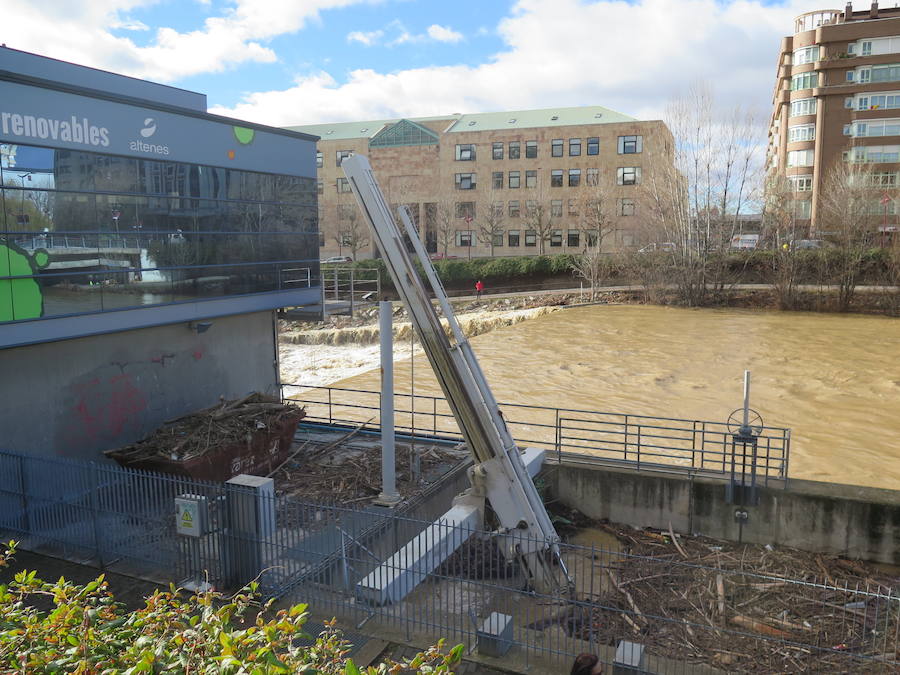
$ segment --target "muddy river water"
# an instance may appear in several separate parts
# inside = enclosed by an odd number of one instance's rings
[[[563,310],[473,338],[471,342],[498,401],[725,422],[730,412],[741,405],[743,369],[752,370],[752,407],[760,411],[767,425],[792,429],[790,477],[900,489],[900,320],[887,318],[848,315],[704,309],[698,310],[651,306],[596,306]],[[420,352],[414,361],[415,394],[441,395],[425,357]],[[338,386],[378,389],[378,369],[342,381]],[[395,363],[395,387],[398,393],[411,391],[409,360]]]

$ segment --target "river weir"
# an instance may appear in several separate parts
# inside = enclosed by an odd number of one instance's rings
[[[897,489],[900,484],[900,419],[896,414],[900,393],[900,322],[885,317],[723,309],[689,309],[654,306],[610,306],[596,305],[554,312],[474,337],[471,342],[499,401],[723,422],[741,403],[741,380],[745,368],[753,373],[752,406],[761,413],[767,425],[792,428],[791,477]],[[316,385],[327,381],[343,387],[378,390],[377,347],[351,346],[327,348],[344,351],[356,368],[344,368],[339,352],[319,356],[323,362],[314,382],[303,380],[301,367],[289,368],[284,381]],[[399,345],[395,374],[397,393],[411,393],[411,373],[415,373],[415,394],[439,396],[441,392],[421,352],[410,363],[408,346]],[[284,346],[282,371],[306,350],[323,350],[322,346]],[[366,349],[373,351],[369,358],[358,358]]]

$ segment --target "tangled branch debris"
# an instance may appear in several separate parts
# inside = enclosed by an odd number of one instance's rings
[[[247,441],[259,432],[281,429],[286,418],[297,419],[303,417],[303,409],[259,393],[253,393],[238,400],[228,401],[223,400],[215,406],[170,420],[150,436],[134,444],[106,452],[107,455],[125,465],[137,463],[152,458],[163,458],[182,462],[203,456],[207,453],[237,442]]]

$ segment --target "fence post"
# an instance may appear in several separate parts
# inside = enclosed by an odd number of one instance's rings
[[[561,464],[561,423],[560,412],[559,408],[555,408],[555,419],[556,417],[555,426],[555,441],[557,456],[557,460],[558,464]]]
[[[26,487],[26,472],[25,457],[21,455],[18,457],[19,469],[19,485],[22,507],[22,517],[23,531],[29,534],[31,533],[30,520],[28,509],[28,500]]]
[[[95,549],[99,564],[100,569],[105,569],[105,565],[102,548],[100,533],[99,516],[100,518],[99,499],[99,474],[97,464],[92,461],[89,466],[91,481],[90,498],[92,514],[92,526]]]

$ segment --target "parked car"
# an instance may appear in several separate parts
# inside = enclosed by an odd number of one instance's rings
[[[321,260],[321,264],[343,264],[353,262],[352,258],[348,256],[331,256],[331,257]]]
[[[676,244],[672,242],[666,242],[658,243],[654,242],[645,246],[638,250],[638,253],[647,253],[659,251],[668,252],[674,252],[676,249]]]
[[[791,241],[790,244],[791,249],[795,250],[812,249],[818,249],[826,247],[826,242],[821,239],[801,239]]]
[[[452,259],[458,259],[458,256],[454,255],[446,255],[438,253],[429,255],[431,261],[435,261],[439,260]]]

